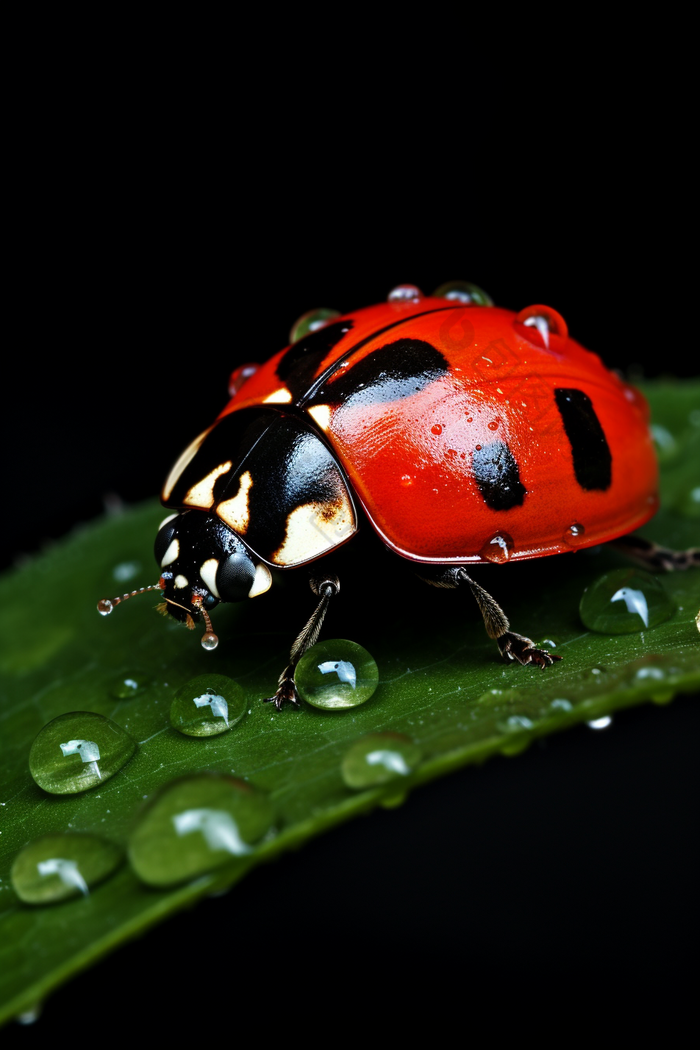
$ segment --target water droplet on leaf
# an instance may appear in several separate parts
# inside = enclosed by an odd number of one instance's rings
[[[78,793],[102,784],[120,770],[135,752],[136,743],[128,733],[110,719],[92,712],[73,712],[58,716],[42,728],[33,742],[29,756],[29,769],[34,780],[44,790],[53,794],[67,794]]]
[[[612,723],[612,717],[608,716],[603,716],[601,717],[587,722],[588,727],[595,730],[600,730],[608,728]]]
[[[172,702],[170,710],[170,721],[172,726],[184,735],[196,737],[203,737],[221,734],[229,729],[244,717],[247,705],[245,695],[241,687],[234,681],[226,676],[214,674],[205,674],[192,679],[179,689]]]
[[[118,867],[124,857],[120,848],[95,836],[84,834],[58,833],[47,835],[34,841],[21,850],[14,860],[11,871],[11,880],[14,890],[23,902],[33,904],[49,904],[88,894],[91,887],[102,881]]]
[[[600,633],[631,633],[651,628],[668,619],[674,613],[674,605],[658,578],[642,570],[630,568],[615,570],[603,575],[584,591],[579,607],[581,619],[586,627]]]
[[[359,789],[378,786],[409,775],[420,763],[422,756],[420,748],[406,736],[396,733],[381,733],[368,735],[351,746],[342,760],[341,769],[343,779],[348,788]]]
[[[341,639],[318,642],[302,656],[295,673],[295,683],[302,698],[315,707],[332,710],[352,708],[366,702],[374,693],[380,681],[376,662],[369,652],[355,642]]]
[[[110,689],[111,695],[118,699],[131,699],[145,692],[147,688],[151,683],[150,679],[140,673],[130,673],[132,674],[121,675],[115,680]]]
[[[270,828],[272,821],[272,810],[267,796],[239,779],[211,774],[203,774],[174,781],[165,787],[146,809],[129,841],[128,854],[131,865],[137,876],[148,885],[166,887],[188,881],[252,853],[255,846]]]

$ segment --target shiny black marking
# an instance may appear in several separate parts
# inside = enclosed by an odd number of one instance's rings
[[[491,509],[501,511],[522,505],[527,491],[520,481],[518,465],[507,444],[501,441],[494,441],[474,451],[472,462],[473,475],[483,498]]]
[[[235,497],[239,490],[241,473],[250,471],[252,484],[248,491],[249,524],[243,538],[247,546],[260,558],[273,564],[272,557],[285,540],[287,518],[297,507],[313,502],[335,507],[341,499],[348,498],[348,492],[340,470],[332,454],[310,426],[291,415],[276,413],[265,432],[265,440],[256,442],[241,460],[235,470],[226,475],[226,484],[216,502]]]
[[[214,486],[214,502],[222,498],[232,475],[238,478],[237,467],[253,446],[263,437],[267,429],[278,416],[274,410],[254,407],[244,409],[228,414],[219,421],[207,436],[193,458],[178,478],[168,499],[164,501],[164,506],[176,509],[185,506],[184,500],[190,488],[203,479],[219,465],[230,460],[232,464],[231,470],[218,478]]]
[[[602,427],[590,399],[583,391],[573,388],[559,388],[554,391],[556,401],[572,451],[574,470],[577,481],[584,490],[605,490],[611,485],[611,474],[612,456]]]
[[[399,326],[410,322],[417,318],[438,312],[442,312],[455,309],[454,304],[448,306],[430,309],[398,319],[372,333],[351,347],[329,366],[323,372],[312,384],[300,403],[302,405],[315,401],[317,393],[337,370],[343,362],[347,361],[356,353],[366,345],[386,332]]]
[[[344,321],[331,323],[311,332],[291,346],[278,363],[276,370],[278,376],[291,392],[295,401],[304,396],[312,383],[314,374],[323,360],[333,348],[352,328],[354,323],[350,318]]]
[[[367,405],[395,401],[415,393],[449,372],[449,364],[443,355],[429,343],[422,340],[403,338],[378,348],[360,360],[351,368],[338,370],[316,394],[313,400],[318,403],[331,403],[337,405]]]

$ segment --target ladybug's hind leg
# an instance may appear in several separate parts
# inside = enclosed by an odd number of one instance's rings
[[[609,545],[613,547],[631,559],[648,569],[656,571],[675,571],[700,566],[700,548],[695,548],[679,551],[663,547],[653,542],[636,535],[630,534],[611,541]]]
[[[559,655],[551,655],[547,650],[537,648],[532,640],[527,637],[511,631],[508,618],[498,603],[491,594],[469,577],[464,567],[441,567],[429,576],[421,572],[420,576],[427,582],[437,587],[454,588],[464,584],[468,584],[481,612],[487,634],[496,641],[503,656],[511,660],[517,660],[521,665],[536,664],[543,669],[562,659]]]
[[[313,613],[294,641],[290,653],[289,663],[279,677],[277,690],[274,696],[265,698],[264,702],[274,702],[278,711],[288,702],[300,707],[300,703],[294,679],[296,667],[303,654],[316,643],[329,605],[330,599],[339,592],[340,587],[339,578],[333,574],[321,577],[312,577],[310,581],[311,590],[321,599]]]

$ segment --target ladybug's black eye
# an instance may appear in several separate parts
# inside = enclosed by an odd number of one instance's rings
[[[332,320],[340,316],[340,312],[329,308],[321,308],[307,312],[301,316],[293,325],[290,332],[290,343],[295,343],[310,333],[323,327]]]
[[[208,610],[214,607],[218,604],[218,600],[213,594],[208,594],[203,600],[203,604]]]
[[[245,548],[238,549],[221,561],[216,574],[216,587],[223,601],[227,602],[240,601],[247,598],[254,582],[256,571],[256,567]]]
[[[154,552],[157,563],[162,566],[167,552],[168,552],[177,530],[179,514],[172,514],[162,522],[154,544]]]
[[[433,293],[433,297],[444,298],[468,305],[479,306],[494,306],[493,301],[487,293],[473,283],[462,281],[453,281],[443,284]]]

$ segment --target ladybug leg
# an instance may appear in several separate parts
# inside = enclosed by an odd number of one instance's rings
[[[517,660],[521,665],[535,664],[543,669],[563,658],[536,647],[531,639],[509,630],[510,624],[507,616],[493,596],[468,576],[464,567],[441,567],[430,576],[419,574],[424,580],[434,586],[446,588],[455,588],[465,583],[469,586],[481,612],[487,634],[496,641],[503,656],[511,660]]]
[[[610,545],[636,562],[649,569],[668,572],[700,566],[700,548],[692,548],[682,551],[678,551],[663,547],[642,537],[631,534],[611,541]]]
[[[458,571],[460,581],[468,583],[482,614],[487,634],[496,641],[503,656],[511,660],[516,660],[522,665],[535,664],[543,669],[562,659],[561,656],[551,654],[546,650],[538,649],[530,638],[509,630],[509,620],[495,599],[483,588],[469,577],[463,568]]]
[[[298,707],[300,703],[294,679],[296,665],[302,656],[317,640],[331,599],[339,592],[340,584],[338,577],[333,574],[320,577],[312,577],[310,581],[311,590],[321,599],[313,613],[294,641],[290,653],[289,663],[279,677],[277,690],[274,696],[265,698],[263,702],[274,702],[277,710],[281,710],[284,703],[288,702]]]

